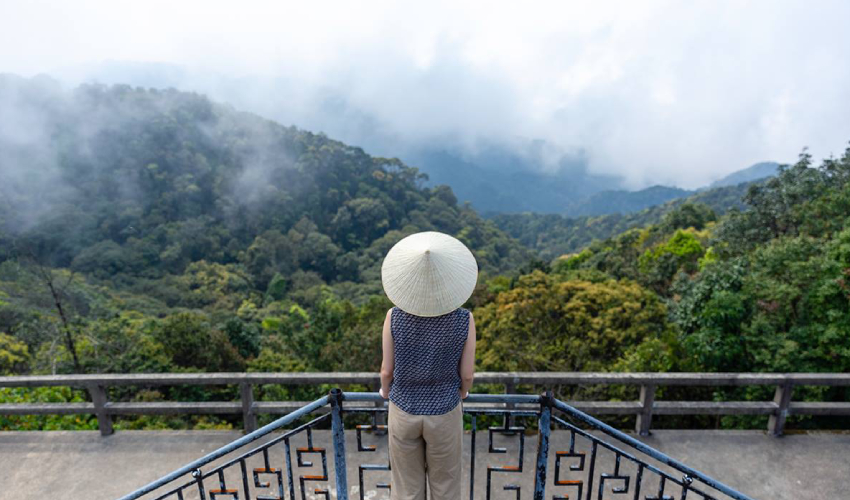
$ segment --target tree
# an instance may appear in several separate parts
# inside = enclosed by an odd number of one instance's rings
[[[702,230],[711,222],[715,222],[717,218],[715,211],[710,207],[703,203],[693,203],[687,202],[680,205],[664,215],[660,224],[659,224],[661,232],[666,234],[679,229],[693,228],[697,230]]]
[[[66,347],[72,358],[75,372],[78,373],[83,373],[77,352],[75,340],[66,310],[63,305],[64,296],[64,292],[74,277],[74,273],[67,273],[67,278],[62,286],[55,281],[54,271],[46,267],[39,262],[34,254],[30,250],[29,257],[35,272],[49,292],[56,310],[61,321],[63,331],[65,335]]]
[[[206,316],[198,313],[184,312],[170,315],[157,324],[153,331],[154,338],[164,346],[166,352],[176,365],[183,367],[192,367],[207,371],[239,371],[245,368],[244,360],[230,342],[226,333],[212,326]]]
[[[666,295],[675,274],[681,270],[687,273],[693,273],[697,271],[699,258],[704,254],[704,250],[696,234],[691,230],[686,231],[676,230],[672,237],[663,243],[645,251],[638,260],[638,265],[641,272],[640,281],[662,295]]]
[[[513,289],[498,294],[494,302],[474,310],[480,341],[479,355],[481,370],[562,371],[604,370],[609,368],[632,349],[647,339],[658,338],[668,329],[665,306],[655,295],[630,280],[609,280],[598,282],[567,280],[537,270],[521,277]]]
[[[11,375],[20,374],[24,372],[29,360],[29,352],[25,343],[19,341],[10,335],[0,332],[0,374],[5,375]]]

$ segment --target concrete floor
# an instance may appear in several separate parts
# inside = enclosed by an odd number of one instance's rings
[[[94,432],[0,432],[0,498],[4,500],[38,498],[102,500],[118,498],[241,436],[239,432],[209,431],[124,431],[105,438]],[[756,499],[787,500],[850,499],[850,434],[820,432],[773,438],[760,431],[693,431],[655,430],[652,436],[643,439],[646,443]],[[494,445],[508,447],[507,454],[487,454],[487,432],[478,432],[476,443],[475,498],[485,499],[487,465],[516,465],[518,436],[494,435]],[[537,437],[526,434],[522,474],[493,473],[493,500],[516,498],[516,492],[502,490],[504,484],[515,483],[521,486],[521,499],[531,498]],[[355,432],[347,432],[348,476],[351,498],[359,498],[358,463],[386,464],[386,437],[364,434],[364,443],[377,445],[376,453],[358,453]],[[556,494],[574,496],[575,488],[554,485],[554,452],[569,449],[569,432],[555,431],[551,442],[547,499]],[[365,498],[376,500],[389,497],[387,489],[375,489],[376,482],[389,481],[389,472],[367,471],[365,479]],[[613,453],[599,451],[592,497],[597,498],[599,473],[613,473]],[[293,449],[292,461],[296,476],[296,498],[301,498],[297,474],[321,473],[320,459],[316,454],[304,456],[318,465],[308,468],[297,468]],[[314,431],[314,446],[329,449],[328,470],[333,479],[333,460],[328,431]],[[271,448],[272,467],[284,468],[283,444]],[[469,434],[464,446],[464,499],[468,494]],[[654,494],[658,481],[645,474],[642,487],[642,496]],[[635,468],[623,459],[620,474],[632,476],[629,493],[634,492]],[[608,480],[603,498],[622,498],[626,495],[612,495],[611,487],[622,487],[622,482]],[[293,448],[307,445],[304,434],[292,438]],[[589,444],[580,437],[576,451],[589,451]],[[569,472],[567,479],[585,479],[582,472]],[[247,467],[261,467],[260,458],[251,458]],[[242,484],[227,473],[228,487]],[[562,480],[568,466],[578,463],[562,461]],[[678,489],[672,488],[665,492],[679,499]],[[269,490],[257,490],[252,486],[252,498]],[[214,481],[206,480],[207,490],[217,487]],[[198,498],[196,491],[191,491],[185,498]],[[322,484],[308,482],[309,491]],[[307,498],[324,498],[307,493]]]

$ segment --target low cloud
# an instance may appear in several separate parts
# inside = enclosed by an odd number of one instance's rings
[[[850,33],[844,28],[850,13],[848,2],[624,2],[616,6],[550,2],[497,8],[484,2],[402,5],[396,2],[376,3],[240,4],[192,1],[126,4],[94,1],[51,7],[22,3],[0,6],[0,71],[31,75],[46,71],[71,84],[93,80],[196,90],[276,120],[329,135],[381,155],[400,156],[429,147],[452,148],[474,159],[483,145],[498,144],[527,152],[532,144],[544,144],[546,153],[536,160],[539,170],[556,170],[563,157],[584,157],[591,172],[622,176],[629,188],[661,183],[695,187],[764,159],[790,163],[806,145],[817,158],[841,153],[850,139]]]

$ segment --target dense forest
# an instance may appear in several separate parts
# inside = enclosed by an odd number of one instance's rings
[[[752,181],[736,185],[712,188],[681,198],[674,199],[645,209],[595,216],[567,217],[557,214],[524,213],[520,214],[484,214],[503,230],[526,246],[536,251],[541,259],[549,261],[565,254],[579,251],[596,240],[604,240],[631,229],[659,223],[666,214],[684,204],[700,204],[708,206],[718,216],[733,208],[744,209],[743,197]]]
[[[456,236],[470,247],[480,266],[479,284],[469,302],[479,331],[478,370],[847,371],[850,366],[850,153],[815,166],[805,152],[797,164],[782,166],[776,177],[757,183],[713,189],[632,215],[573,219],[527,214],[484,219],[445,186],[423,187],[424,174],[396,159],[371,157],[361,149],[220,105],[194,93],[89,84],[67,92],[48,80],[1,77],[0,86],[0,206],[0,371],[4,374],[207,371],[377,371],[380,364],[380,330],[389,303],[380,284],[381,259],[395,242],[414,231],[437,230]],[[236,397],[231,388],[174,388],[155,391],[125,387],[109,396],[116,400],[209,399]],[[0,417],[0,428],[96,428],[92,417]],[[232,426],[227,418],[120,418],[118,428]],[[0,402],[83,400],[84,391],[48,389],[0,389]],[[705,398],[771,399],[766,388],[707,390]],[[634,397],[627,390],[559,388],[563,397]],[[265,387],[259,399],[307,398],[307,388]],[[802,388],[795,398],[846,399],[843,389]],[[704,425],[755,426],[759,418],[727,417],[721,421],[692,419]],[[658,397],[682,397],[672,389]],[[791,425],[817,425],[801,418]]]

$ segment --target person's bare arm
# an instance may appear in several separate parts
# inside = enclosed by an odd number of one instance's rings
[[[476,333],[474,319],[470,311],[469,320],[469,330],[467,339],[465,343],[461,358],[459,365],[459,370],[461,378],[461,385],[460,390],[461,398],[465,399],[468,395],[468,393],[472,386],[474,377],[476,338]]]
[[[382,338],[382,346],[383,358],[380,375],[381,379],[381,386],[380,393],[384,398],[388,398],[389,391],[393,376],[394,362],[394,351],[393,340],[390,327],[391,321],[391,314],[392,308],[387,313],[383,327]]]

